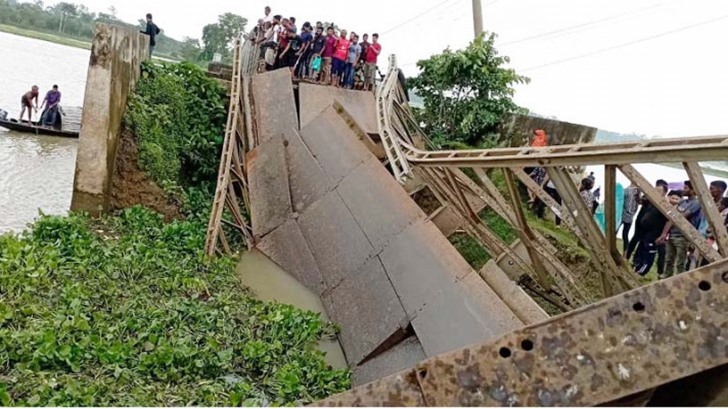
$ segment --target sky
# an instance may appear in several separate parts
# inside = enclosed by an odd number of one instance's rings
[[[531,79],[530,84],[517,87],[516,102],[536,113],[611,131],[669,137],[728,134],[725,118],[728,100],[728,0],[483,0],[485,29],[499,35],[496,45],[500,53],[511,58],[510,66]],[[464,48],[473,37],[471,0],[421,0],[413,1],[379,0],[328,2],[277,0],[209,0],[205,2],[170,0],[75,0],[95,11],[106,11],[113,4],[122,20],[136,21],[151,11],[158,25],[174,38],[201,37],[202,27],[224,12],[234,12],[254,21],[263,16],[264,5],[271,5],[274,14],[297,17],[300,26],[304,21],[333,21],[342,28],[362,33],[378,32],[386,54],[396,53],[400,65],[409,76],[417,73],[416,62],[448,48]]]

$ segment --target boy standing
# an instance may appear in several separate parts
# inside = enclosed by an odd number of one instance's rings
[[[365,60],[366,61],[365,72],[365,84],[364,89],[368,91],[372,89],[375,83],[375,78],[377,71],[377,61],[382,49],[381,45],[379,43],[379,35],[376,33],[372,35],[372,42],[367,49]]]
[[[333,60],[333,56],[335,51],[337,40],[333,27],[328,27],[324,50],[322,57],[322,73],[321,84],[329,84],[331,81]]]
[[[361,47],[358,43],[358,34],[351,32],[350,43],[346,64],[344,84],[345,88],[353,89],[354,85],[354,80],[356,71],[361,54]]]
[[[156,36],[160,34],[161,32],[157,25],[153,22],[153,18],[151,12],[146,15],[147,26],[145,31],[141,31],[141,33],[145,34],[150,37],[150,41],[149,56],[151,59],[156,43]]]
[[[332,80],[331,85],[336,87],[340,87],[340,83],[345,72],[346,65],[346,61],[348,57],[350,42],[347,38],[347,30],[341,30],[341,34],[336,43],[333,58]]]

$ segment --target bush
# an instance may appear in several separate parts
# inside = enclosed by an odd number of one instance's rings
[[[1,405],[38,406],[178,406],[303,405],[349,388],[348,372],[328,369],[321,353],[312,348],[318,340],[332,336],[335,330],[316,315],[292,307],[255,301],[240,288],[234,271],[235,261],[229,258],[209,260],[202,255],[205,224],[183,220],[164,225],[161,216],[141,208],[131,208],[114,217],[93,222],[82,216],[42,217],[29,231],[18,236],[0,236],[0,399]]]
[[[158,65],[148,62],[143,65],[143,71],[135,93],[129,100],[125,121],[126,126],[138,137],[141,168],[149,174],[154,181],[161,185],[173,182],[185,188],[216,181],[227,115],[225,107],[226,95],[224,90],[215,80],[208,78],[203,70],[193,64],[187,63]]]

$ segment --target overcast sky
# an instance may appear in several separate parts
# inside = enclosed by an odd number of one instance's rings
[[[500,53],[511,57],[511,66],[532,79],[531,84],[517,88],[516,102],[538,113],[614,131],[643,133],[648,135],[679,136],[728,134],[726,123],[728,104],[728,0],[484,0],[485,29],[497,33]],[[106,11],[113,4],[123,20],[135,21],[152,11],[158,25],[174,38],[200,37],[202,27],[224,12],[234,12],[254,21],[262,17],[264,5],[269,4],[276,14],[297,17],[299,21],[333,20],[341,27],[361,33],[380,32],[385,54],[395,53],[408,75],[416,74],[415,62],[447,48],[462,48],[473,36],[471,0],[424,0],[410,1],[378,0],[329,2],[278,0],[209,0],[204,2],[171,0],[77,0],[95,11]]]

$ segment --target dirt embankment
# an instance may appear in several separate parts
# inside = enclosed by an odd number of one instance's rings
[[[139,165],[138,145],[135,137],[131,131],[125,130],[122,135],[117,152],[112,190],[111,206],[113,210],[127,209],[136,205],[141,205],[162,214],[168,221],[175,219],[181,219],[182,215],[178,203],[170,199],[169,195],[143,172]]]

